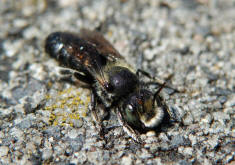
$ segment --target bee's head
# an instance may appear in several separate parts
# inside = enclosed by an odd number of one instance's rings
[[[55,32],[51,34],[46,38],[45,47],[46,52],[51,56],[55,58],[57,58],[57,55],[59,51],[60,51],[63,46],[62,42],[61,41],[61,37],[62,33],[60,32]]]
[[[153,128],[157,126],[161,121],[164,115],[163,110],[161,106],[157,107],[156,101],[155,94],[154,94],[148,90],[144,89],[141,89],[140,91],[131,94],[124,103],[122,109],[123,116],[127,122],[129,124],[135,127],[140,128]]]

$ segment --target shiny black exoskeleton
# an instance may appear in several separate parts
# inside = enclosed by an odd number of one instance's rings
[[[140,73],[149,76],[146,72],[133,69],[118,52],[99,32],[82,29],[79,35],[67,32],[55,32],[49,35],[46,40],[45,47],[46,52],[52,57],[56,59],[64,66],[74,70],[74,76],[78,79],[90,85],[92,90],[91,101],[92,111],[96,120],[100,121],[96,113],[96,106],[97,100],[101,101],[105,108],[108,109],[113,107],[116,108],[116,112],[119,120],[125,131],[136,141],[140,141],[137,129],[150,129],[158,126],[162,119],[164,114],[164,109],[161,103],[159,93],[164,85],[157,91],[151,92],[147,87],[153,83],[142,82],[139,78]]]

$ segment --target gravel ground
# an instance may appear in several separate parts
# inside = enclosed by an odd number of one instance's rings
[[[222,1],[216,0],[127,0],[96,0],[65,0],[52,1],[38,0],[1,0],[0,5],[0,114],[0,164],[124,164],[233,164],[235,152],[234,140],[235,86],[235,0]],[[77,32],[83,27],[93,29],[98,28],[106,37],[133,66],[144,69],[161,80],[166,79],[169,75],[174,74],[169,84],[183,92],[173,93],[164,88],[162,94],[168,107],[175,111],[178,117],[182,122],[171,122],[162,125],[157,132],[156,136],[151,132],[140,136],[146,144],[138,144],[129,138],[123,131],[121,127],[111,130],[105,135],[105,139],[101,139],[89,111],[90,93],[89,89],[83,88],[79,85],[62,78],[59,73],[61,69],[55,61],[45,54],[44,47],[44,41],[47,35],[57,30]],[[118,124],[115,114],[112,111],[110,119],[103,123],[107,126]]]

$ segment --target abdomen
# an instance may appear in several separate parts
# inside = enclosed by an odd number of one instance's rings
[[[78,36],[72,33],[66,32],[55,32],[53,33],[52,33],[46,38],[45,47],[46,52],[52,57],[56,59],[63,65],[69,68],[82,72],[87,72],[91,73],[93,69],[97,69],[97,66],[101,66],[106,64],[106,60],[101,58],[101,56],[94,46]]]

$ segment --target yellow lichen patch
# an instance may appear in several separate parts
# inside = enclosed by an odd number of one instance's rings
[[[51,98],[51,96],[50,95],[46,95],[45,97],[47,100]]]
[[[87,97],[87,98],[84,103],[86,105],[84,106],[88,108],[90,101],[90,97]],[[85,110],[81,115],[82,117],[86,117],[87,116],[87,112]]]
[[[51,125],[58,126],[56,125],[63,126],[68,125],[73,127],[74,126],[76,122],[81,122],[81,117],[86,117],[88,106],[90,102],[90,98],[86,92],[81,92],[82,89],[79,89],[71,87],[71,88],[64,89],[66,90],[56,92],[56,94],[52,92],[50,92],[54,94],[47,94],[45,98],[47,102],[45,107],[44,109],[48,111],[50,111],[49,124],[50,125]]]
[[[108,34],[106,34],[110,37],[112,37],[113,33],[112,31],[108,31]]]
[[[62,95],[70,93],[72,90],[72,88],[68,88],[68,89],[58,92],[59,95]]]
[[[77,113],[73,113],[75,114],[69,114],[69,117],[72,119],[78,119],[76,120],[80,119],[80,115]]]

